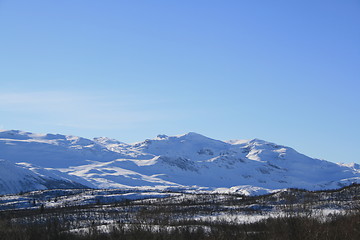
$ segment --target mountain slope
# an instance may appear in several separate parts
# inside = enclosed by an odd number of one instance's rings
[[[121,154],[111,151],[91,140],[79,137],[56,134],[36,134],[15,130],[8,131],[0,131],[0,158],[15,162],[28,162],[43,167],[51,167],[55,168],[64,167],[75,166],[87,163],[87,160],[105,161],[114,159],[122,156]]]
[[[35,168],[28,164],[16,164],[0,159],[0,194],[8,194],[13,193],[26,192],[36,190],[50,189],[65,188],[85,188],[85,186],[75,181],[73,181],[75,178],[54,170],[48,170],[39,168]]]
[[[190,133],[178,136],[172,136],[160,135],[154,139],[148,139],[143,142],[129,144],[106,138],[85,139],[79,137],[48,134],[36,134],[13,130],[9,131],[0,131],[0,158],[5,159],[14,163],[25,162],[36,165],[42,168],[50,168],[59,170],[68,176],[77,177],[75,181],[81,182],[85,185],[104,188],[142,187],[162,188],[166,187],[187,188],[205,188],[210,190],[220,188],[231,188],[237,191],[245,190],[251,192],[248,188],[270,190],[290,187],[311,189],[309,190],[334,188],[355,182],[360,182],[360,173],[358,165],[342,165],[311,158],[297,152],[294,149],[257,139],[249,140],[234,140],[226,142],[212,139],[196,133]]]

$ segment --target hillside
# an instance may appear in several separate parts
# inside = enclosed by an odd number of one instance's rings
[[[160,135],[153,139],[148,139],[142,142],[130,144],[103,137],[91,140],[79,137],[56,134],[37,134],[14,130],[0,132],[0,158],[12,163],[24,163],[29,164],[39,172],[43,169],[42,176],[51,177],[49,172],[56,171],[62,172],[62,177],[89,187],[104,188],[125,188],[160,189],[173,188],[210,190],[220,192],[246,192],[250,194],[256,194],[270,192],[277,189],[290,188],[304,188],[310,190],[329,189],[336,188],[360,181],[360,171],[357,164],[337,164],[323,160],[315,159],[304,155],[289,147],[283,146],[257,139],[224,141],[215,140],[196,133],[192,133],[176,136]],[[34,187],[44,188],[35,184]],[[1,177],[3,182],[8,180]]]

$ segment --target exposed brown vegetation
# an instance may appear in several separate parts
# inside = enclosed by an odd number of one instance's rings
[[[254,197],[248,197],[236,195],[202,194],[195,194],[182,198],[168,198],[148,200],[126,201],[102,205],[75,206],[47,209],[41,206],[37,209],[9,210],[0,212],[0,240],[20,240],[77,239],[81,240],[86,239],[112,240],[119,239],[180,239],[229,240],[233,239],[302,240],[340,240],[360,240],[360,216],[359,185],[355,184],[338,190],[313,192],[295,189],[280,193]],[[271,217],[257,222],[247,223],[235,220],[215,221],[208,218],[197,220],[194,216],[199,215],[212,216],[221,213],[229,214],[241,212],[247,214],[265,214],[271,209],[285,213],[280,217]],[[329,208],[342,208],[341,214],[334,214],[324,217],[320,217],[314,213],[316,209]]]

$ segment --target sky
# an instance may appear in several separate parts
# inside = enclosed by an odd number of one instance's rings
[[[75,135],[90,138],[104,136],[130,143],[155,137],[159,134],[177,135],[189,132],[196,132],[212,138],[221,140],[258,138],[292,147],[306,155],[335,162],[360,162],[360,2],[356,0],[251,1],[239,0],[216,1],[212,0],[160,0],[146,1],[108,0],[104,1],[86,0],[64,0],[60,1],[38,0],[0,0],[0,129],[15,129],[39,133],[58,133]]]

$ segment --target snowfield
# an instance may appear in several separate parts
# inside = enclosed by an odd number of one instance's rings
[[[123,143],[117,140],[102,137],[91,140],[79,137],[56,134],[37,134],[15,130],[1,130],[0,135],[0,194],[17,193],[43,189],[72,188],[132,189],[136,188],[161,190],[178,188],[192,190],[205,190],[226,193],[239,193],[249,195],[269,193],[279,189],[292,188],[299,188],[311,190],[330,189],[338,188],[353,183],[360,183],[360,169],[358,164],[337,164],[323,160],[311,158],[300,153],[289,147],[283,146],[257,139],[247,140],[232,140],[226,142],[212,139],[196,133],[192,133],[176,136],[159,135],[155,138],[132,144]]]

